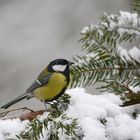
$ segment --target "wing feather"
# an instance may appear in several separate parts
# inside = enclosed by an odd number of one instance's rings
[[[40,87],[42,87],[42,86],[47,84],[52,75],[53,74],[48,73],[50,74],[47,74],[47,76],[45,76],[39,79],[35,80],[32,84],[26,91],[28,92],[32,92],[36,89]]]

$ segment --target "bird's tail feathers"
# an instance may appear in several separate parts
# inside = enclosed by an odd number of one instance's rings
[[[26,98],[28,99],[29,98],[28,93],[24,93],[26,94],[23,94],[17,97],[4,105],[0,107],[1,108],[7,109],[8,108],[14,104]]]

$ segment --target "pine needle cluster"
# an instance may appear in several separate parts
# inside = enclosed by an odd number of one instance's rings
[[[73,79],[72,86],[89,86],[98,82],[103,86],[100,87],[101,91],[108,91],[112,93],[119,94],[123,94],[121,93],[127,92],[129,86],[135,87],[140,85],[140,61],[132,57],[128,52],[127,55],[121,55],[121,51],[120,48],[125,44],[126,48],[128,44],[135,43],[140,37],[140,19],[136,13],[120,12],[120,14],[113,15],[105,13],[100,19],[99,25],[91,25],[84,28],[81,33],[81,37],[82,49],[86,51],[86,55],[82,56],[77,56],[73,58],[76,64],[72,69],[72,74]]]
[[[132,3],[132,10],[136,11],[136,13],[137,11],[139,15],[140,13],[140,0],[133,0]]]
[[[47,140],[61,140],[61,138],[65,139],[74,140],[78,140],[82,139],[83,136],[81,127],[79,126],[78,121],[76,118],[69,117],[65,112],[67,109],[70,102],[70,100],[69,102],[70,97],[68,94],[64,94],[64,95],[54,102],[48,105],[50,105],[50,106],[47,111],[43,118],[37,118],[30,122],[29,123],[25,130],[19,135],[17,137],[20,139],[35,140],[39,140],[41,137]]]

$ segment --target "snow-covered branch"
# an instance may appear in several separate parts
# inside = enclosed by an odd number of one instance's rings
[[[134,106],[130,108],[123,108],[119,106],[122,102],[119,98],[119,97],[113,94],[107,93],[106,93],[102,95],[92,95],[87,93],[85,89],[79,88],[74,88],[76,89],[67,90],[67,93],[71,96],[70,103],[69,107],[65,113],[69,116],[73,118],[77,118],[78,122],[82,129],[81,134],[78,135],[83,135],[83,140],[115,140],[113,139],[122,140],[132,139],[135,140],[139,140],[140,134],[139,136],[140,122],[140,115],[136,115],[135,111],[139,108],[135,106]],[[18,135],[18,136],[29,127],[29,121],[25,120],[26,121],[21,121],[18,119],[9,119],[7,120],[0,120],[0,138],[1,140],[10,139],[19,139],[15,136]],[[39,139],[42,140],[46,140],[48,136],[48,131],[50,130],[43,128],[42,133],[42,134]],[[44,113],[43,115],[39,116],[38,117],[39,121],[41,122],[46,118],[48,117],[48,113]],[[64,140],[66,139],[66,135],[64,135],[62,131],[59,135],[60,140]],[[71,119],[64,122],[67,123],[71,123]],[[60,116],[57,120],[58,122],[62,120]],[[59,133],[61,130],[60,128]]]

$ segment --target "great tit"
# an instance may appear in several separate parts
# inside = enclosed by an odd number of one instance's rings
[[[74,63],[68,61],[64,59],[56,59],[49,63],[49,65],[41,72],[37,78],[26,91],[25,93],[21,95],[9,102],[2,106],[0,107],[6,109],[12,105],[24,99],[31,99],[29,98],[35,97],[40,100],[46,103],[54,100],[61,96],[65,91],[68,85],[69,85],[70,79],[70,72],[69,68],[71,64],[73,64]]]

